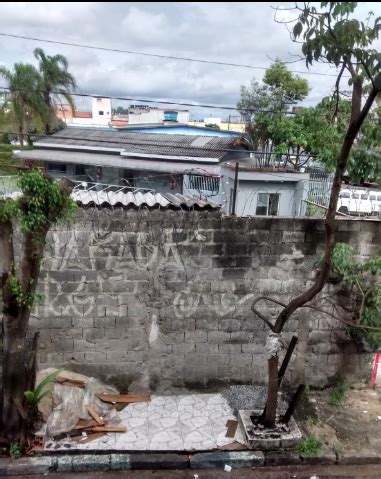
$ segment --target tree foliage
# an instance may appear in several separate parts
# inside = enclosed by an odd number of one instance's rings
[[[56,123],[54,108],[56,104],[61,102],[60,97],[62,96],[69,103],[74,113],[75,107],[74,101],[70,93],[71,90],[75,90],[77,86],[75,79],[72,74],[68,71],[68,62],[65,56],[58,54],[52,56],[48,55],[40,48],[34,49],[34,55],[39,62],[39,71],[41,79],[41,92],[46,108],[45,131],[48,135],[51,129],[51,125]]]
[[[265,297],[255,298],[252,307],[253,312],[267,324],[271,331],[269,338],[275,338],[280,345],[280,335],[288,321],[296,311],[303,307],[308,307],[314,299],[323,289],[329,277],[335,244],[336,214],[342,179],[346,172],[353,147],[368,116],[381,92],[380,54],[373,47],[374,40],[378,38],[381,18],[376,18],[370,26],[370,18],[367,26],[353,17],[356,5],[354,2],[321,2],[319,11],[315,6],[305,2],[300,8],[297,3],[294,8],[299,12],[298,20],[292,31],[292,37],[295,42],[301,40],[301,48],[308,68],[315,62],[329,63],[339,67],[332,103],[337,106],[340,101],[340,87],[345,70],[350,76],[351,97],[349,118],[345,125],[345,131],[334,164],[334,172],[329,202],[324,223],[325,229],[325,242],[323,259],[312,283],[305,291],[297,295],[286,304],[281,303],[276,299]],[[277,348],[268,361],[268,387],[266,405],[263,415],[263,421],[266,427],[274,427],[276,418],[279,379],[278,362],[278,352]],[[259,312],[255,305],[261,300],[283,306],[274,322]]]
[[[30,391],[33,386],[33,375],[30,370],[27,341],[29,319],[32,308],[38,298],[37,286],[46,237],[50,227],[60,221],[70,221],[73,217],[76,206],[70,197],[71,187],[66,181],[57,182],[51,178],[47,177],[37,168],[20,174],[19,183],[21,194],[18,198],[0,199],[0,248],[2,255],[0,270],[2,301],[3,360],[2,367],[2,406],[0,420],[1,424],[0,428],[10,443],[15,441],[20,442],[25,438],[23,433],[28,424],[22,421],[15,403],[16,399],[25,405],[24,391]],[[18,232],[17,239],[21,244],[19,260],[15,262],[14,232]]]
[[[381,269],[381,250],[377,255],[370,258],[363,262],[358,261],[354,254],[353,248],[348,244],[338,243],[335,247],[332,256],[332,271],[344,285],[350,288],[358,300],[358,305],[353,323],[353,327],[349,327],[351,334],[355,337],[363,340],[372,348],[377,349],[381,347],[381,285],[380,281]]]
[[[3,106],[3,110],[9,110],[11,122],[17,128],[20,144],[23,145],[24,141],[24,135],[36,129],[42,129],[46,115],[46,109],[40,93],[41,87],[41,78],[38,71],[33,65],[20,63],[15,63],[13,70],[9,70],[4,67],[0,67],[0,74],[7,82],[10,89],[10,94]]]
[[[255,150],[261,150],[265,152],[270,152],[278,145],[282,142],[284,136],[281,130],[287,128],[284,116],[291,106],[302,100],[307,96],[309,89],[308,82],[291,72],[283,62],[276,60],[274,64],[267,69],[262,83],[252,80],[250,87],[241,86],[241,97],[237,104],[237,108],[241,113],[247,123],[247,127],[246,131],[250,142],[252,146]]]
[[[39,61],[39,70],[30,64],[16,63],[11,70],[0,66],[0,76],[6,80],[10,91],[2,108],[2,115],[0,119],[0,124],[9,130],[16,129],[19,137],[20,145],[24,144],[25,135],[38,132],[50,133],[61,125],[55,116],[54,107],[61,97],[65,98],[74,110],[74,102],[69,90],[77,88],[74,77],[69,73],[67,58],[61,55],[48,56],[42,49],[38,48],[34,51],[35,56]]]

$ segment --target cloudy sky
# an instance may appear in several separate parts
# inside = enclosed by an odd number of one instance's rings
[[[277,2],[213,3],[190,2],[138,3],[133,2],[113,3],[93,2],[77,3],[1,2],[0,7],[0,32],[60,41],[142,52],[267,67],[276,56],[285,61],[294,60],[300,46],[291,42],[285,26],[274,22],[274,7],[283,7],[294,4]],[[62,53],[68,58],[71,70],[77,80],[80,92],[109,95],[159,99],[212,104],[235,105],[239,97],[240,85],[249,83],[253,77],[259,80],[263,77],[263,70],[223,66],[156,58],[52,44],[0,36],[0,64],[9,67],[19,61],[35,63],[33,49],[40,46],[49,54]],[[333,76],[320,76],[303,73],[303,77],[308,79],[311,89],[306,104],[315,104],[321,97],[330,93],[335,80]],[[374,2],[363,2],[358,9],[359,17],[365,18],[370,10],[381,16],[381,5]],[[312,67],[311,72],[335,74],[335,70],[324,64]],[[208,116],[221,113],[208,108],[193,110],[196,116]],[[289,64],[291,69],[307,72],[304,63]],[[295,14],[285,12],[278,14],[278,18],[292,19]],[[87,110],[88,100],[81,100],[77,106]]]

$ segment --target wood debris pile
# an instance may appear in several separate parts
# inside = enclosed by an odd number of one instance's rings
[[[46,407],[43,416],[47,420],[43,435],[52,438],[56,441],[69,438],[73,441],[83,444],[99,438],[109,433],[127,433],[127,427],[121,424],[117,412],[125,408],[129,404],[150,401],[150,395],[134,394],[119,394],[115,389],[105,385],[94,379],[67,371],[63,371],[56,377],[51,389],[50,406]],[[41,430],[36,435],[36,446],[43,447],[41,439]]]

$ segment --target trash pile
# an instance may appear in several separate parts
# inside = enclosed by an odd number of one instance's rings
[[[50,385],[45,396],[39,404],[39,410],[45,423],[41,430],[36,433],[36,437],[41,437],[39,443],[43,448],[46,438],[57,440],[68,438],[79,443],[86,443],[92,441],[109,433],[126,433],[127,429],[121,422],[118,412],[131,403],[150,401],[150,396],[144,395],[121,394],[114,388],[106,385],[94,378],[66,371],[61,371]],[[39,373],[36,380],[37,384],[55,370],[47,368]]]

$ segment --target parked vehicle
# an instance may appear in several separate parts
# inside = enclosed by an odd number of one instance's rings
[[[376,191],[374,190],[369,192],[369,199],[371,203],[372,210],[372,214],[376,216],[381,216],[381,191]]]
[[[340,192],[337,210],[346,214],[357,216],[364,216],[379,215],[381,212],[381,191],[374,191],[355,189],[357,190],[344,189]]]

